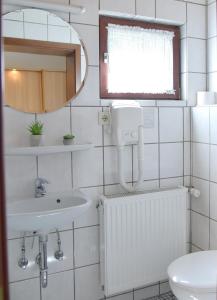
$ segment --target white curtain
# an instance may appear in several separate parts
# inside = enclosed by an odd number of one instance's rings
[[[108,81],[108,92],[113,93],[140,93],[161,94],[165,93],[174,94],[173,85],[173,41],[174,33],[169,31],[150,29],[146,29],[139,27],[124,26],[112,24],[108,24],[108,62],[109,66]]]

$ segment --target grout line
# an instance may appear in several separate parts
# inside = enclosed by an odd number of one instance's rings
[[[73,278],[74,294],[74,299],[76,299],[76,279],[75,264],[76,266],[75,259],[75,236],[74,225],[74,221],[72,224],[73,230],[73,234],[72,232],[73,236]]]
[[[183,185],[184,187],[184,183],[185,169],[185,135],[184,137],[185,133],[185,124],[184,111],[184,107],[182,112],[183,128]]]
[[[210,216],[210,200],[211,184],[210,180],[211,178],[211,147],[210,143],[211,139],[211,120],[210,115],[211,117],[211,111],[209,106],[209,194],[208,198],[209,204],[209,250],[210,248],[210,242],[211,244],[210,236],[211,238],[210,231],[211,227]]]
[[[161,167],[160,169],[161,162],[160,147],[160,109],[158,106],[158,186],[160,189],[161,185],[161,180],[160,182],[161,174],[161,169],[160,171]]]

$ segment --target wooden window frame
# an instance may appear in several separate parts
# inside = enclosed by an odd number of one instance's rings
[[[167,99],[174,100],[180,100],[180,29],[178,26],[150,23],[143,21],[124,19],[117,18],[105,16],[100,16],[99,42],[99,54],[100,76],[100,97],[106,99],[152,99],[163,100]],[[173,42],[173,56],[174,62],[173,75],[175,94],[162,94],[132,93],[108,93],[107,83],[108,65],[104,61],[104,53],[107,53],[107,38],[108,34],[107,29],[108,24],[116,24],[121,25],[136,26],[148,29],[154,29],[165,30],[174,32],[175,36]]]

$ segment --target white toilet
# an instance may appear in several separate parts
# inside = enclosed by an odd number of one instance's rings
[[[217,251],[202,251],[186,255],[176,260],[169,266],[168,271],[170,286],[175,296],[180,300],[217,300]]]

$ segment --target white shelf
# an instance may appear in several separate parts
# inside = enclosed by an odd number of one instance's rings
[[[6,148],[5,153],[6,156],[34,156],[51,154],[60,153],[89,150],[95,146],[92,144],[74,144],[72,145],[61,145],[49,146],[29,147],[16,147]]]

